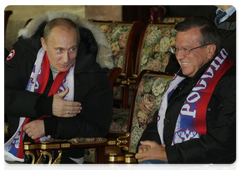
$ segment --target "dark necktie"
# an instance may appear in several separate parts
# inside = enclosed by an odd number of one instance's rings
[[[221,18],[225,16],[227,13],[224,11],[219,10],[214,20],[215,25],[218,26]]]

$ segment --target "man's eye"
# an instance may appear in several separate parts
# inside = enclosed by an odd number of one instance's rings
[[[73,51],[71,52],[75,51],[76,48],[71,48],[70,51]]]

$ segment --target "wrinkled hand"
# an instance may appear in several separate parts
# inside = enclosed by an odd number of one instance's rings
[[[52,105],[53,115],[57,117],[73,117],[80,113],[82,109],[81,104],[82,103],[71,101],[67,101],[63,99],[64,95],[65,97],[69,91],[69,88],[66,89],[66,90],[56,94],[53,97],[53,103]]]
[[[138,159],[138,162],[142,162],[142,161],[151,159],[162,160],[166,162],[168,162],[168,161],[165,149],[165,145],[159,145],[157,142],[153,141],[140,141],[141,145],[139,146],[139,150],[137,154],[135,156],[136,159]]]
[[[148,145],[140,145],[138,149],[138,152],[141,153],[146,152],[149,148],[150,150],[150,146]]]
[[[44,124],[43,120],[35,120],[33,121],[32,121],[24,125],[26,126],[23,127],[23,131],[30,137],[34,140],[41,137],[45,136],[45,131]]]

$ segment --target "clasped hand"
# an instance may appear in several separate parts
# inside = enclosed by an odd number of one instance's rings
[[[34,140],[39,138],[45,136],[45,133],[44,124],[43,120],[35,120],[33,121],[32,121],[24,125],[23,130],[28,136]]]
[[[138,152],[135,156],[136,160],[137,158],[139,163],[145,160],[155,159],[156,160],[162,160],[166,162],[168,162],[168,161],[165,149],[165,145],[159,145],[157,142],[153,141],[140,141],[141,144],[138,149]]]

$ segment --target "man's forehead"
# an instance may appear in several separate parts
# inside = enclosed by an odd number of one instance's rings
[[[50,32],[48,39],[49,43],[51,41],[55,41],[56,43],[60,41],[66,41],[71,42],[71,41],[75,43],[77,40],[76,30],[74,33],[74,30],[68,30],[60,28],[55,27],[51,30],[51,34]]]
[[[179,42],[187,42],[193,44],[200,41],[199,40],[200,33],[199,29],[190,29],[186,31],[181,31],[177,32],[176,39],[176,45]]]

